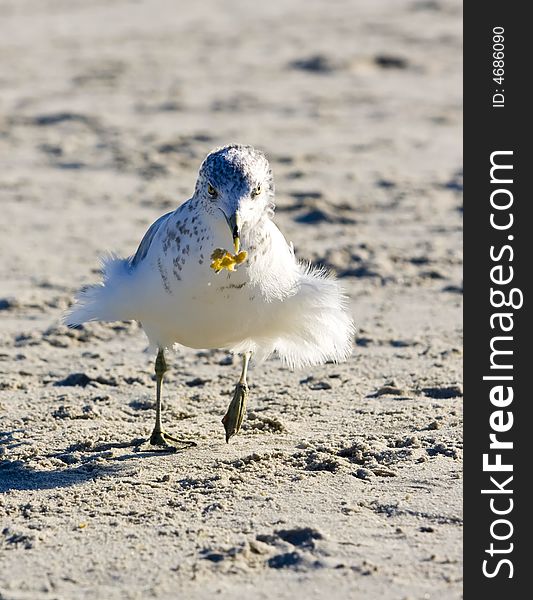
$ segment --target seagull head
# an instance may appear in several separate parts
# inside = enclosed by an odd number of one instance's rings
[[[205,159],[200,169],[195,192],[195,196],[200,199],[209,212],[221,211],[230,229],[236,253],[239,251],[241,233],[252,229],[264,218],[271,218],[274,207],[273,201],[274,191],[272,171],[264,154],[251,146],[239,145],[230,145],[213,151]]]

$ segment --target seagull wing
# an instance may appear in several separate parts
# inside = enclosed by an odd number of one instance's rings
[[[147,254],[154,238],[160,227],[164,225],[166,221],[173,212],[172,210],[156,220],[149,228],[142,239],[138,248],[134,256],[130,260],[130,265],[133,269],[141,262],[143,261]]]

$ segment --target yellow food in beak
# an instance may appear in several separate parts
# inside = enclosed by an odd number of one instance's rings
[[[232,255],[231,253],[222,248],[216,248],[211,255],[211,262],[210,267],[217,273],[225,269],[231,272],[235,271],[236,266],[244,262],[247,258],[247,251],[240,251],[240,219],[237,211],[230,217],[228,217],[224,214],[232,235],[235,254]]]
[[[232,272],[235,271],[236,266],[244,262],[247,258],[247,252],[244,250],[239,253],[239,239],[236,237],[235,244],[236,255],[233,255],[220,247],[214,250],[211,256],[212,263],[211,261],[210,267],[217,273],[225,269]]]

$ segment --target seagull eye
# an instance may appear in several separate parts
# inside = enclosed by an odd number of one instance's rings
[[[209,196],[213,199],[217,198],[218,194],[217,190],[210,184],[208,184],[208,186],[207,191]]]
[[[254,197],[258,196],[261,192],[262,188],[261,189],[261,185],[257,185],[253,190],[252,189],[251,196]]]

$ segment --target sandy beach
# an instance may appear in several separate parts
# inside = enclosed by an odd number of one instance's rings
[[[178,2],[170,0],[0,0],[0,86],[0,600],[230,599],[454,599],[462,597],[462,207],[461,4],[455,0],[361,1]],[[301,258],[334,270],[345,288],[358,333],[348,362],[292,372],[273,359],[251,368],[249,409],[241,433],[226,444],[221,422],[239,374],[239,360],[224,351],[181,349],[168,355],[164,418],[168,430],[198,441],[198,446],[173,454],[135,452],[139,439],[149,437],[154,417],[153,355],[146,352],[147,341],[138,323],[94,323],[71,331],[60,323],[78,288],[99,280],[98,257],[109,251],[129,257],[152,222],[191,196],[201,161],[212,148],[236,142],[255,145],[266,153],[274,171],[277,207],[275,221]]]

